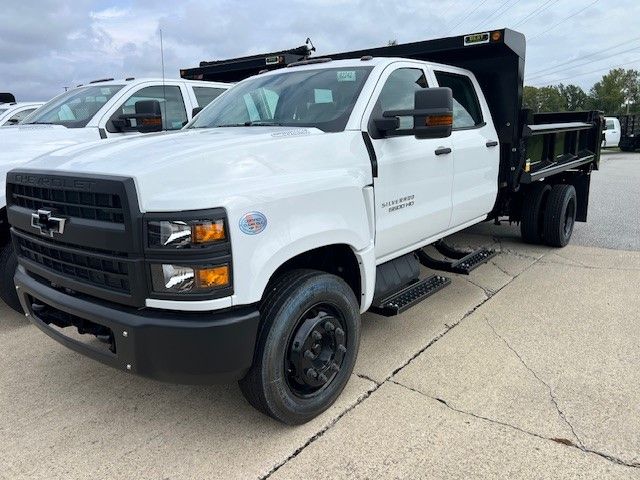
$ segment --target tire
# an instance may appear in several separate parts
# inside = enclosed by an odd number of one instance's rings
[[[521,223],[521,235],[524,242],[532,244],[538,244],[542,243],[543,233],[544,225],[543,227],[544,209],[548,195],[551,190],[551,185],[540,183],[534,183],[525,195],[522,208]]]
[[[330,407],[340,394],[351,376],[357,355],[360,337],[360,316],[358,302],[351,288],[339,277],[315,270],[294,270],[285,274],[270,286],[261,307],[261,324],[252,367],[239,383],[240,388],[247,401],[258,410],[286,424],[295,425],[306,423]]]
[[[619,145],[619,149],[624,152],[633,152],[635,149],[631,147]]]
[[[0,296],[5,303],[11,308],[20,314],[24,313],[19,301],[14,282],[14,276],[18,265],[16,256],[11,243],[9,243],[0,248]]]
[[[575,188],[571,185],[563,185],[553,185],[548,197],[544,213],[544,228],[543,237],[546,244],[553,247],[563,247],[568,244],[573,231],[577,209],[577,200]]]

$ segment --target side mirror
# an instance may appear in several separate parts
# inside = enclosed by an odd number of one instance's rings
[[[419,90],[415,92],[415,101],[413,110],[404,110],[386,111],[382,113],[385,120],[409,116],[413,117],[415,126],[411,129],[404,129],[386,130],[387,134],[391,136],[406,135],[414,135],[417,139],[438,138],[444,138],[451,135],[453,120],[453,98],[451,88],[443,87],[445,88],[428,88]]]
[[[194,117],[203,110],[204,107],[195,107],[197,108],[193,108],[192,113],[192,118]]]
[[[159,132],[163,130],[163,125],[161,108],[159,100],[143,100],[135,102],[135,113],[120,115],[112,122],[118,131],[124,132],[129,131],[138,131],[141,133]],[[132,124],[132,120],[135,120],[135,125]]]

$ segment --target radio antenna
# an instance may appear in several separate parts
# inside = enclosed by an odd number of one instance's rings
[[[166,95],[165,74],[164,56],[163,43],[163,33],[161,28],[159,29],[160,37],[161,59],[162,76],[163,98],[165,113],[166,117],[167,107]],[[166,120],[167,119],[163,118],[162,119],[163,124],[165,124]],[[162,113],[162,105],[161,107],[161,115]],[[164,131],[164,125],[163,126]]]

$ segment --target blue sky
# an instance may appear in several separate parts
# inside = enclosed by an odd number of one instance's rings
[[[539,85],[562,82],[575,83],[587,89],[612,66],[640,69],[640,3],[636,0],[407,0],[292,0],[284,1],[182,0],[178,2],[162,2],[155,0],[39,0],[35,2],[5,1],[0,12],[0,91],[12,91],[21,100],[46,100],[72,86],[98,78],[161,75],[158,29],[163,29],[167,77],[177,77],[180,68],[195,66],[202,60],[211,60],[295,47],[311,36],[320,54],[383,45],[390,39],[406,42],[486,30],[507,26],[527,34],[527,84]]]

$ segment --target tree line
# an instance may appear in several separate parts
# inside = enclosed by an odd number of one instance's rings
[[[567,85],[561,84],[542,87],[524,86],[523,106],[537,112],[571,111],[584,110],[601,110],[607,115],[616,115],[628,113],[640,113],[640,72],[632,69],[627,70],[618,68],[610,71],[586,93],[581,87],[571,84]]]

